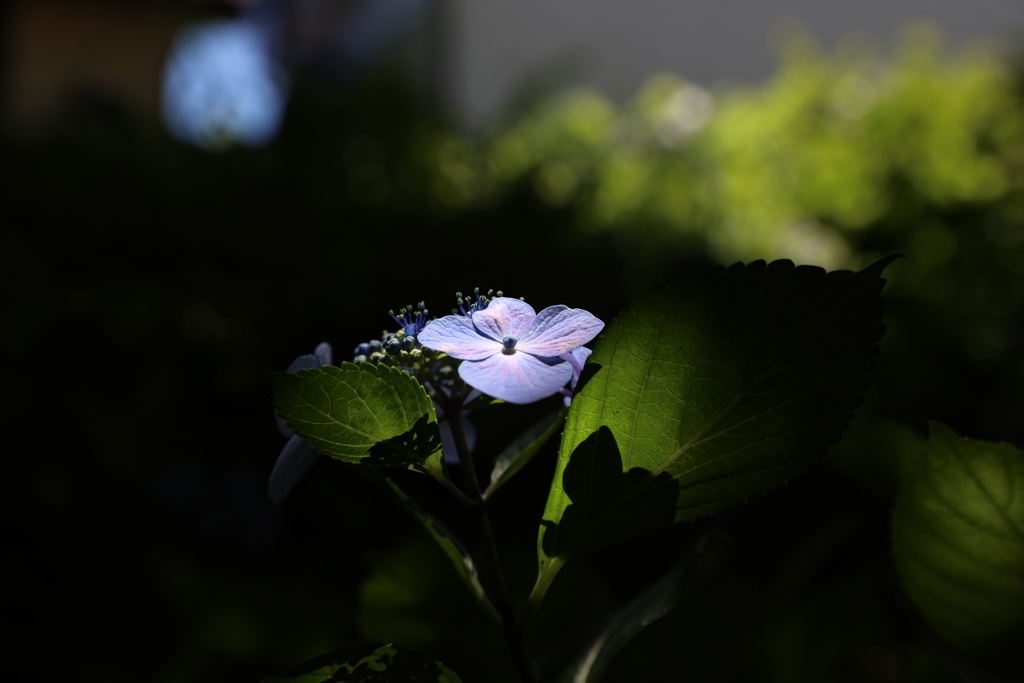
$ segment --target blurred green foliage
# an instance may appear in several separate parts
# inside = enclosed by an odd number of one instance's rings
[[[893,512],[892,531],[893,553],[903,586],[932,627],[946,642],[990,665],[1020,674],[1024,671],[1019,654],[1024,641],[1024,500],[1017,494],[1024,479],[1024,451],[1004,442],[999,444],[963,439],[940,423],[933,423],[927,445],[919,449],[918,466],[907,472]]]
[[[880,252],[879,240],[893,242],[924,229],[923,213],[998,206],[1018,200],[1024,151],[1024,127],[1015,77],[992,53],[978,49],[947,58],[934,34],[922,29],[908,35],[896,57],[888,59],[852,44],[827,57],[817,53],[806,38],[789,43],[779,74],[765,86],[709,91],[670,74],[656,76],[622,107],[592,90],[571,91],[540,102],[478,145],[456,137],[437,148],[437,168],[445,183],[438,199],[455,204],[502,201],[516,184],[527,183],[548,206],[572,206],[577,228],[588,232],[613,231],[636,249],[649,248],[651,257],[674,258],[662,240],[673,240],[679,250],[705,250],[717,261],[790,258],[831,268],[862,266]],[[956,235],[934,234],[911,241],[930,268],[943,266],[956,252]],[[993,248],[1015,247],[1024,240],[1024,232],[985,227],[985,240]]]
[[[919,425],[935,416],[1003,438],[1024,438],[1020,422],[1006,405],[1024,405],[1024,107],[1018,75],[992,51],[979,46],[947,57],[935,33],[923,28],[908,33],[893,58],[852,42],[830,55],[820,55],[806,37],[789,41],[779,73],[765,86],[709,91],[673,75],[656,76],[629,103],[619,106],[597,92],[577,89],[539,102],[479,144],[455,138],[445,144],[436,164],[445,189],[437,200],[459,206],[502,205],[525,187],[542,205],[566,210],[580,235],[608,235],[636,261],[632,271],[663,275],[679,259],[699,252],[717,263],[782,258],[834,268],[860,268],[889,252],[904,252],[910,259],[890,272],[893,329],[882,368],[889,409]],[[979,416],[951,391],[918,394],[939,373],[977,379],[970,401],[985,404]]]

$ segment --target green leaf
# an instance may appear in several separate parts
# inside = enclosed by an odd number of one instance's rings
[[[293,668],[284,674],[264,679],[262,683],[370,683],[374,682],[401,683],[435,682],[440,683],[461,683],[460,678],[441,664],[411,649],[389,644],[360,646],[339,649],[320,656]]]
[[[867,388],[881,332],[883,270],[896,256],[891,256],[858,273],[792,265],[791,261],[760,262],[714,270],[656,290],[626,310],[610,326],[585,367],[566,421],[556,472],[542,522],[539,544],[540,572],[559,567],[566,559],[676,523],[724,510],[774,488],[799,473],[837,441]]]
[[[822,461],[842,473],[860,482],[875,492],[889,496],[896,496],[902,481],[913,468],[925,447],[925,438],[916,431],[901,423],[877,416],[858,414],[840,442],[833,446]]]
[[[998,659],[1002,655],[1018,657],[1024,646],[1024,451],[1011,445],[963,439],[943,424],[931,423],[931,433],[919,469],[907,477],[892,513],[892,546],[897,568],[908,595],[934,630],[948,642],[970,655]]]
[[[371,469],[366,469],[367,476],[386,487],[412,516],[418,521],[450,560],[457,574],[467,586],[488,617],[496,624],[500,626],[502,622],[501,616],[494,607],[480,583],[477,569],[474,561],[460,541],[452,532],[405,493],[392,479],[381,473]]]
[[[331,366],[291,373],[279,373],[271,376],[276,409],[289,427],[307,443],[321,453],[348,462],[368,462],[424,471],[439,480],[444,479],[442,449],[433,403],[417,380],[401,370],[377,364],[346,362],[337,367]]]
[[[488,499],[506,482],[527,464],[540,449],[563,424],[566,411],[563,407],[546,415],[522,433],[497,456],[490,477],[490,483],[483,495],[484,499]]]

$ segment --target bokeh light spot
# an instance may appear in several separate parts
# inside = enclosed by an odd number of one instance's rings
[[[236,144],[259,146],[271,142],[280,127],[289,91],[289,82],[283,69],[270,57],[263,37],[256,26],[243,20],[221,20],[186,27],[177,35],[165,67],[163,86],[163,116],[168,129],[177,138],[204,148],[219,149]]]

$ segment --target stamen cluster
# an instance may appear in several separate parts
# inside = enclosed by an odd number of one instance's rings
[[[393,310],[389,310],[389,315],[394,319],[404,333],[409,336],[414,337],[423,329],[427,322],[429,312],[426,307],[424,302],[420,301],[415,308],[411,304],[400,309],[397,317]]]
[[[474,288],[473,293],[474,298],[468,297],[463,297],[462,292],[456,292],[457,309],[452,309],[452,314],[460,314],[467,317],[471,317],[474,312],[484,310],[493,298],[504,296],[500,290],[496,292],[492,289],[487,291],[486,295],[480,295],[480,288]]]

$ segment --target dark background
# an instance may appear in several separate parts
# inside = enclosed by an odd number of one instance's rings
[[[18,630],[9,666],[58,679],[93,681],[252,681],[335,647],[383,640],[409,645],[438,657],[470,682],[511,667],[500,641],[491,636],[439,554],[390,500],[337,463],[322,461],[281,508],[269,504],[266,479],[283,442],[274,425],[266,376],[326,339],[339,360],[390,324],[387,310],[424,299],[435,314],[446,314],[456,291],[493,287],[542,307],[558,303],[585,308],[606,321],[652,284],[726,260],[704,240],[586,229],[572,202],[552,206],[527,172],[480,201],[446,202],[438,187],[437,139],[459,135],[447,116],[402,65],[386,61],[353,77],[293,64],[291,97],[279,136],[268,146],[205,150],[171,138],[154,115],[101,88],[70,87],[43,116],[14,117],[18,91],[7,89],[8,120],[0,145],[3,181],[3,418],[8,463],[6,621]],[[822,465],[782,491],[717,517],[597,554],[566,569],[534,634],[545,665],[555,666],[559,655],[544,652],[545,633],[581,633],[606,610],[625,601],[686,553],[700,534],[717,529],[731,538],[694,579],[678,608],[623,650],[610,675],[619,680],[743,680],[948,681],[941,653],[897,587],[887,548],[889,499]],[[886,322],[893,324],[865,410],[923,430],[927,419],[940,419],[967,436],[1022,443],[1022,243],[994,244],[979,227],[994,216],[1018,226],[1023,146],[1000,151],[1013,183],[992,201],[934,203],[899,176],[889,179],[892,208],[852,238],[851,267],[876,254],[903,251],[911,258],[893,265]],[[554,461],[550,447],[496,501],[494,514],[519,600],[529,591],[536,527]],[[915,261],[915,230],[939,222],[956,237],[955,257],[935,267]],[[499,406],[474,417],[484,435],[544,408]],[[962,334],[992,300],[984,322],[1002,335],[995,351],[976,350]],[[403,482],[460,530],[459,511],[424,482],[406,476]],[[232,5],[190,5],[179,9],[190,18],[234,17]],[[481,436],[482,457],[501,448],[501,436]],[[531,116],[529,106],[507,113],[508,120]],[[131,14],[137,4],[102,5]],[[7,6],[4,28],[19,27]],[[6,83],[17,71],[8,52]],[[897,209],[915,205],[912,222]]]

